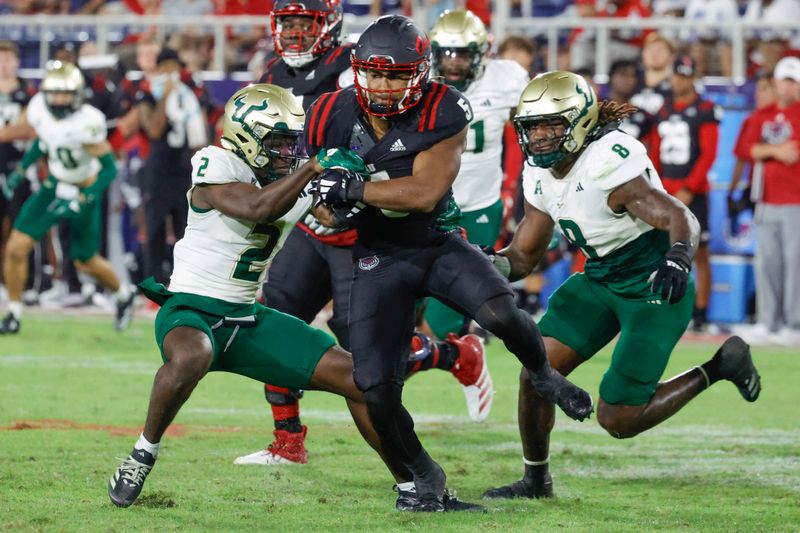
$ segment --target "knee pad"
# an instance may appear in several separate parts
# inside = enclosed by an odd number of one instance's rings
[[[265,395],[267,402],[272,405],[279,406],[289,405],[295,403],[303,397],[304,391],[299,389],[289,389],[281,387],[274,387],[270,385],[265,385]]]

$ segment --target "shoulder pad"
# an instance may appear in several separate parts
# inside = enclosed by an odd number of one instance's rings
[[[589,179],[598,181],[601,189],[610,190],[643,174],[647,168],[652,166],[644,146],[641,142],[629,135],[618,130],[612,130],[589,145],[581,158],[590,158],[582,163]]]
[[[430,82],[422,99],[419,120],[418,131],[435,131],[438,137],[447,138],[461,131],[473,118],[472,108],[467,98],[455,89],[445,84],[434,82]]]
[[[192,184],[218,184],[242,182],[247,183],[252,183],[256,182],[255,176],[250,168],[234,154],[227,150],[214,146],[208,146],[196,152],[192,157]]]

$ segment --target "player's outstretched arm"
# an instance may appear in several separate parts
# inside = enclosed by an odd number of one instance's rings
[[[442,197],[447,193],[458,173],[460,166],[460,161],[468,128],[466,126],[462,131],[435,144],[415,157],[411,176],[376,182],[366,182],[362,202],[383,209],[406,212],[431,212]]]
[[[525,215],[519,225],[509,246],[498,252],[498,255],[507,258],[510,264],[510,273],[508,277],[512,281],[520,279],[528,275],[539,262],[546,251],[554,230],[554,223],[550,216],[525,201]]]
[[[323,170],[314,157],[288,176],[272,182],[260,189],[248,183],[233,183],[198,185],[193,189],[192,202],[196,207],[203,209],[212,208],[232,217],[259,223],[267,223],[277,220],[290,210],[307,184]]]
[[[675,198],[660,190],[652,187],[645,176],[641,176],[627,182],[616,189],[609,195],[607,204],[616,213],[627,212],[658,229],[669,232],[671,244],[679,242],[686,244],[690,248],[692,256],[699,242],[700,227],[697,220],[687,207]]]

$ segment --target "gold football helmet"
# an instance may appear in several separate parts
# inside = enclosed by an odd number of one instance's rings
[[[224,149],[231,150],[241,158],[269,182],[289,174],[297,168],[301,159],[305,157],[302,137],[305,118],[305,113],[294,96],[287,89],[269,84],[254,84],[239,90],[226,103],[223,120],[223,134],[220,142]]]
[[[84,101],[84,95],[85,83],[84,78],[79,69],[73,64],[56,60],[47,62],[45,76],[39,89],[44,93],[45,102],[52,115],[58,119],[65,118],[79,109]]]
[[[486,56],[490,46],[488,33],[482,21],[473,13],[464,9],[446,10],[439,18],[431,30],[430,37],[433,55],[433,67],[436,75],[443,77],[446,83],[462,91],[466,89],[470,83],[481,77],[485,68]],[[459,63],[458,58],[463,58]]]
[[[599,117],[599,105],[593,89],[581,76],[565,71],[552,71],[538,75],[529,82],[521,95],[513,122],[517,132],[518,140],[530,164],[537,167],[548,168],[562,160],[566,155],[577,153],[584,145],[591,130],[597,125]],[[555,126],[562,122],[565,129],[562,135],[542,140],[533,140],[530,135],[533,126],[542,124]],[[537,148],[537,144],[555,147],[547,152]]]

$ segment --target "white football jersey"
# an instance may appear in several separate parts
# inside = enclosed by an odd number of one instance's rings
[[[517,106],[521,94],[528,82],[528,73],[515,61],[497,59],[488,61],[483,76],[468,86],[464,94],[470,102],[473,112],[473,118],[469,125],[466,148],[461,158],[461,166],[453,187],[456,202],[463,211],[473,211],[491,206],[500,198],[503,175],[502,170],[503,131],[505,123],[510,120],[510,111]]]
[[[170,291],[207,296],[234,303],[253,303],[264,278],[267,264],[282,246],[294,225],[311,208],[312,196],[302,196],[285,215],[274,222],[261,224],[230,217],[214,209],[203,210],[195,208],[191,203],[192,191],[197,184],[220,184],[242,182],[260,186],[251,168],[234,153],[215,146],[208,146],[196,152],[192,158],[192,188],[186,193],[190,208],[184,237],[174,245],[174,267],[169,286]]]
[[[48,155],[49,171],[57,180],[72,184],[80,183],[100,171],[100,164],[96,157],[89,155],[83,146],[98,144],[107,138],[106,118],[101,111],[87,104],[83,104],[77,111],[58,121],[50,112],[46,105],[43,93],[38,93],[32,97],[27,110],[27,120],[36,132],[41,147]]]
[[[548,214],[569,241],[582,249],[589,258],[604,257],[653,229],[650,225],[628,213],[614,213],[608,205],[608,196],[614,189],[635,178],[643,175],[648,178],[652,187],[664,191],[661,181],[641,142],[622,132],[612,131],[596,141],[589,144],[566,176],[561,179],[555,179],[548,169],[526,166],[523,175],[523,188],[526,201],[537,209]]]

